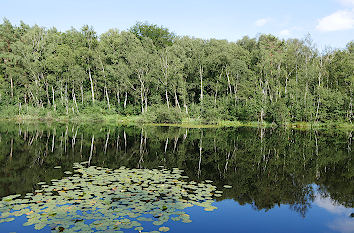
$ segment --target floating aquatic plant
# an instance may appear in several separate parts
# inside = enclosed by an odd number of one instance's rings
[[[16,195],[4,197],[0,203],[0,223],[13,221],[16,216],[26,215],[27,221],[24,225],[34,225],[35,229],[41,229],[48,226],[55,231],[69,230],[73,232],[111,231],[122,232],[118,230],[133,228],[138,231],[144,230],[144,222],[151,222],[159,231],[164,232],[170,229],[163,225],[170,220],[187,223],[191,222],[190,216],[183,211],[186,207],[198,206],[203,207],[205,211],[211,211],[217,208],[212,205],[214,196],[219,196],[220,192],[208,181],[204,183],[189,182],[183,179],[187,178],[181,175],[182,170],[175,168],[171,171],[164,169],[130,169],[123,167],[116,170],[92,166],[87,168],[84,163],[74,163],[74,172],[64,172],[69,176],[59,180],[52,180],[52,184],[38,183],[41,188],[32,193],[28,193],[23,197]]]

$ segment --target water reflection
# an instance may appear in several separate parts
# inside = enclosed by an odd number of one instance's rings
[[[182,210],[188,207],[196,206],[203,207],[205,211],[212,211],[218,208],[212,206],[213,196],[220,195],[221,191],[216,190],[211,181],[199,183],[191,181],[187,183],[184,179],[189,178],[181,175],[182,171],[176,168],[171,171],[164,169],[130,169],[123,167],[115,170],[93,166],[86,167],[87,162],[80,164],[74,163],[74,174],[69,171],[63,172],[69,176],[59,180],[52,180],[50,185],[40,182],[41,189],[28,193],[22,198],[20,194],[4,197],[0,203],[0,223],[15,221],[14,217],[27,216],[27,221],[24,226],[34,225],[35,229],[40,230],[48,226],[53,231],[87,232],[108,231],[118,231],[122,229],[133,229],[140,232],[151,222],[155,226],[154,230],[169,231],[170,228],[165,225],[170,219],[176,222],[188,223],[192,222],[189,215]],[[57,165],[57,169],[62,168]]]
[[[161,127],[116,127],[93,125],[75,125],[55,124],[49,125],[19,124],[7,124],[0,124],[0,195],[5,196],[10,194],[31,192],[39,188],[37,183],[43,181],[48,182],[52,179],[60,179],[63,175],[61,170],[53,168],[60,164],[64,169],[70,170],[74,162],[88,161],[92,165],[114,168],[125,166],[129,168],[145,168],[152,169],[162,166],[170,169],[177,167],[184,170],[185,174],[193,181],[214,180],[213,184],[222,189],[225,184],[233,185],[228,189],[216,200],[233,199],[242,205],[251,204],[255,210],[268,210],[283,204],[288,204],[290,208],[304,217],[315,201],[316,191],[312,184],[317,185],[320,194],[347,208],[353,208],[354,190],[352,144],[352,134],[348,132],[301,131],[278,129],[231,128],[221,129],[193,129]]]
[[[352,233],[354,230],[354,220],[350,218],[351,214],[351,210],[340,204],[336,203],[336,201],[335,201],[329,197],[325,197],[320,194],[316,196],[314,203],[316,205],[335,215],[335,219],[330,221],[331,222],[327,223],[328,227],[333,230],[337,232],[346,233]]]

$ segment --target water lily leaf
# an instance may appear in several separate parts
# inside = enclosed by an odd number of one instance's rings
[[[65,174],[70,175],[59,180],[54,180],[48,185],[43,182],[39,183],[43,189],[27,194],[22,200],[19,195],[14,195],[3,198],[0,203],[0,207],[5,206],[12,206],[2,210],[1,221],[11,221],[12,217],[24,215],[28,218],[24,225],[35,225],[35,229],[41,229],[46,226],[56,226],[57,231],[88,232],[128,229],[132,228],[142,230],[145,221],[152,221],[154,226],[159,226],[169,221],[170,217],[174,221],[191,222],[189,215],[182,210],[195,205],[202,207],[207,211],[214,211],[212,196],[220,195],[214,186],[208,183],[187,182],[182,180],[182,171],[176,168],[171,171],[166,169],[159,170],[139,169],[130,169],[123,167],[115,170],[93,166],[85,168],[83,164],[74,163],[74,173],[66,170]]]
[[[205,211],[212,211],[216,209],[217,209],[217,207],[211,206],[209,207],[204,208]]]
[[[8,218],[4,219],[0,219],[0,223],[9,222],[13,221],[14,220],[16,219],[14,218]]]
[[[170,230],[170,228],[168,227],[161,227],[160,226],[159,231],[164,232],[166,232]]]
[[[35,224],[35,227],[33,227],[37,230],[40,230],[44,228],[46,225],[46,223],[39,223]]]
[[[137,218],[137,220],[142,221],[153,221],[153,219],[151,218],[144,217],[141,217]]]
[[[154,220],[153,225],[158,225],[156,226],[161,225],[165,222],[161,221],[155,221]]]
[[[183,219],[182,222],[185,223],[191,223],[193,221],[189,219]]]
[[[15,194],[17,195],[10,195],[6,197],[2,198],[2,201],[10,201],[16,198],[22,196],[19,194]]]

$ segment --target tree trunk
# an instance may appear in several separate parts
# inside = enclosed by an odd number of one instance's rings
[[[104,148],[104,154],[108,153],[107,152],[108,145],[110,134],[110,130],[108,130],[106,138],[106,140]]]
[[[106,97],[109,111],[110,109],[110,105],[108,93],[107,89],[106,82],[105,70],[101,59],[99,55],[99,58],[101,65],[104,78],[105,82],[105,88],[104,86],[105,91],[104,95],[105,93]]]
[[[76,99],[76,97],[74,89],[72,91],[72,95],[75,106],[78,113],[79,113],[78,106]]]
[[[50,102],[49,89],[48,84],[46,81],[45,88],[46,86],[46,89],[47,103],[49,107],[51,103]]]
[[[318,100],[316,112],[315,120],[317,121],[318,120],[319,108],[320,102],[320,98],[318,98]]]
[[[169,108],[169,100],[168,95],[167,88],[166,86],[165,92],[165,96],[168,108]]]
[[[93,80],[91,75],[91,71],[89,67],[88,72],[89,70],[89,76],[91,87],[92,98],[92,102],[93,104],[95,100],[94,95],[94,89]]]
[[[143,82],[140,74],[138,74],[138,76],[140,83],[140,90],[141,106],[141,110],[143,114],[144,112],[144,82]]]
[[[145,101],[145,112],[147,112],[148,104],[147,97],[147,93],[145,93],[145,99],[144,97]]]
[[[187,116],[188,114],[188,108],[185,101],[184,102],[184,106]]]
[[[10,155],[9,156],[11,160],[13,156],[13,147],[14,141],[12,137],[11,142],[10,151]]]
[[[13,80],[11,76],[10,77],[11,91],[11,96],[13,99],[14,95],[14,89]]]
[[[65,99],[66,113],[68,116],[68,110],[69,112],[68,107],[69,109],[68,103],[69,105],[68,101],[68,97],[67,84],[65,86]]]
[[[322,75],[321,70],[322,72],[322,59],[323,59],[321,55],[320,62],[320,70],[318,76],[318,84],[319,88],[321,85],[321,81]]]
[[[166,154],[168,146],[169,138],[167,137],[165,144],[165,149],[164,150],[165,154]]]
[[[202,148],[203,150],[202,143],[203,135],[203,131],[201,131],[201,134],[199,146],[199,155],[198,170],[198,176],[199,178],[201,174],[201,170],[202,154]]]
[[[351,94],[350,96],[350,102],[349,107],[348,116],[350,123],[352,123],[353,111],[352,96]],[[351,91],[349,92],[351,93]]]
[[[110,104],[109,96],[108,93],[106,83],[105,86],[105,93],[107,101],[109,111],[111,109]]]
[[[120,104],[120,95],[119,88],[116,95],[117,97],[117,101],[119,107]]]
[[[124,106],[124,108],[126,108],[127,100],[127,92],[125,92]]]
[[[60,84],[60,94],[61,104],[63,107],[63,101],[64,103],[63,97],[63,93],[62,89],[63,89],[62,85],[63,85],[61,81]]]
[[[83,89],[83,85],[82,82],[80,86],[81,96],[81,102],[83,105],[84,101],[84,96]]]
[[[52,87],[52,102],[55,112],[56,110],[55,98],[55,94],[53,86]]]
[[[200,80],[200,100],[202,104],[203,101],[203,68],[200,64],[199,70]]]
[[[178,99],[177,93],[175,88],[174,94],[175,96],[175,106],[178,106],[179,109],[181,109],[180,106]]]
[[[218,89],[218,80],[217,83],[215,86],[216,89],[215,90],[214,101],[215,105],[217,101]]]
[[[94,136],[93,134],[92,138],[90,152],[90,154],[88,162],[88,166],[90,166],[90,163],[92,158],[94,146]]]
[[[237,82],[234,86],[234,98],[235,100],[234,99],[235,106],[236,108],[237,102]]]
[[[230,82],[229,72],[227,71],[226,73],[228,84],[227,94],[230,94],[228,93],[232,94],[231,81]]]

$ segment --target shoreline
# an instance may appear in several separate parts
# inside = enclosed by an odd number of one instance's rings
[[[92,115],[71,116],[62,116],[56,117],[48,116],[42,117],[27,115],[17,115],[9,117],[0,117],[0,121],[23,122],[53,123],[51,122],[60,123],[81,123],[85,124],[90,123],[95,123],[120,126],[163,126],[170,127],[193,128],[210,128],[245,127],[268,128],[272,128],[281,127],[289,129],[304,130],[327,130],[331,129],[349,131],[354,130],[354,124],[343,122],[328,122],[324,123],[320,122],[293,122],[278,126],[274,123],[262,122],[264,123],[258,122],[226,121],[218,121],[207,124],[198,119],[188,118],[184,118],[181,123],[158,123],[142,121],[140,116],[132,116],[110,115],[103,115],[98,118]]]

